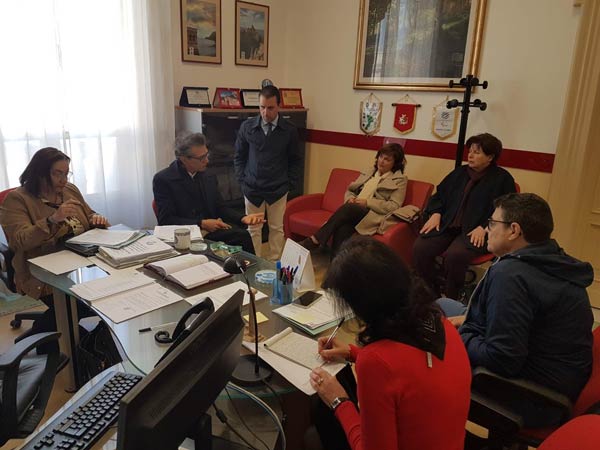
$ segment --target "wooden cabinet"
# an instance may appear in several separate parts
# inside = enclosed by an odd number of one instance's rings
[[[185,131],[202,133],[206,136],[210,153],[210,160],[207,171],[217,176],[220,193],[230,207],[239,208],[244,208],[244,202],[242,192],[234,174],[233,159],[235,150],[234,146],[238,131],[243,121],[259,114],[258,109],[211,109],[176,107],[175,112],[175,124],[177,133]],[[281,109],[280,116],[291,122],[298,128],[300,139],[300,151],[305,155],[305,144],[307,109],[301,109],[287,110]],[[302,168],[302,175],[300,180],[290,193],[288,199],[301,195],[304,191],[304,168]]]

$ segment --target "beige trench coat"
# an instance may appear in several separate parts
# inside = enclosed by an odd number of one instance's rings
[[[372,198],[367,200],[368,213],[355,227],[356,231],[362,235],[372,235],[379,231],[381,223],[386,216],[403,205],[406,193],[408,178],[399,170],[378,181],[379,182],[377,188]],[[349,186],[345,194],[345,202],[352,198],[356,197],[365,183],[371,178],[374,172],[373,170],[366,172],[362,172],[360,176],[353,182]]]
[[[31,258],[51,253],[58,250],[57,246],[62,236],[60,231],[65,229],[59,225],[48,223],[47,218],[53,214],[56,210],[32,195],[22,186],[9,193],[0,207],[0,223],[6,235],[10,249],[15,253],[12,263],[15,271],[15,282],[18,292],[26,294],[35,299],[51,293],[50,288],[46,285],[32,276],[29,270],[27,260]],[[75,199],[81,204],[78,208],[77,216],[86,231],[90,228],[91,216],[95,213],[87,204],[77,187],[68,182],[63,192],[64,201]]]

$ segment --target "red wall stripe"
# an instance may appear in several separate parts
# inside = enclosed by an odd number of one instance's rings
[[[344,147],[372,150],[378,150],[383,144],[386,139],[402,141],[406,154],[421,156],[455,160],[456,143],[399,138],[387,138],[383,136],[368,136],[360,134],[310,129],[306,129],[306,138],[308,142]],[[499,161],[501,166],[548,173],[552,172],[555,155],[530,151],[504,148]]]

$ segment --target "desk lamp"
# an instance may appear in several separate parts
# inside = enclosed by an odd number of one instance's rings
[[[261,361],[258,354],[258,342],[264,338],[258,334],[258,327],[255,300],[255,294],[250,285],[246,272],[246,264],[232,257],[228,257],[224,262],[223,268],[227,273],[234,274],[242,274],[248,288],[248,292],[250,299],[250,305],[249,324],[244,333],[244,341],[255,343],[255,355],[242,355],[237,365],[232,374],[232,378],[239,383],[248,385],[255,384],[259,384],[272,375],[272,369]]]

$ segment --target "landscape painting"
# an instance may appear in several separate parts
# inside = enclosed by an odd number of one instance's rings
[[[357,46],[354,80],[354,89],[386,89],[448,91],[462,88],[448,88],[449,79],[458,80],[470,73],[477,76],[487,0],[361,0],[360,4]]]
[[[265,5],[261,5],[242,1],[236,1],[236,50],[235,63],[239,65],[246,65],[268,67],[268,62],[269,15],[269,7]]]
[[[221,64],[221,0],[181,0],[181,24],[182,46],[182,60],[190,62],[212,63]]]

